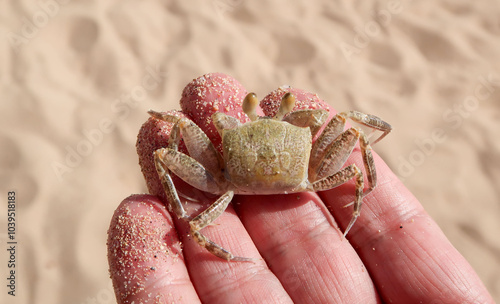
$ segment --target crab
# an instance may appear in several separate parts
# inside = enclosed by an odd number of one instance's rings
[[[352,179],[355,179],[355,195],[352,217],[344,233],[344,238],[360,215],[363,198],[375,188],[377,183],[377,176],[368,136],[359,128],[352,127],[344,131],[345,121],[349,119],[375,130],[384,132],[373,142],[378,142],[392,130],[390,125],[376,116],[353,111],[339,113],[330,120],[313,144],[312,140],[328,119],[328,111],[321,109],[292,111],[295,104],[294,94],[286,93],[282,98],[279,110],[274,117],[261,117],[257,115],[258,99],[254,93],[249,93],[243,100],[242,109],[251,121],[242,124],[239,120],[231,116],[218,112],[212,115],[212,120],[222,139],[222,156],[205,133],[191,120],[150,110],[149,114],[154,117],[174,124],[169,138],[168,147],[159,149],[154,152],[154,163],[167,197],[170,209],[176,216],[189,222],[191,235],[197,243],[217,257],[230,261],[251,261],[249,258],[235,256],[230,252],[207,238],[199,231],[214,222],[225,210],[235,194],[251,195],[256,194],[285,194],[309,191],[316,192],[332,189]],[[187,183],[196,188],[220,196],[213,204],[194,218],[190,218],[185,211],[169,172],[172,172]],[[364,190],[364,177],[362,171],[354,164],[342,167],[358,141],[368,182],[367,190]],[[180,152],[178,148],[182,137],[189,155]]]

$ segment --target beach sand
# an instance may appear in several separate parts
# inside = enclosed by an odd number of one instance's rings
[[[139,166],[135,146],[136,136],[150,109],[163,110],[177,109],[183,87],[194,78],[210,72],[221,72],[231,75],[260,97],[283,84],[314,92],[338,110],[356,110],[382,117],[392,124],[395,130],[374,148],[413,192],[456,247],[473,266],[496,301],[500,303],[500,163],[498,133],[500,126],[500,5],[497,1],[435,1],[422,3],[408,0],[358,2],[321,0],[310,4],[292,4],[282,1],[211,0],[207,1],[44,1],[1,1],[0,6],[0,76],[2,97],[0,104],[0,154],[1,170],[0,253],[1,303],[114,303],[106,255],[106,234],[113,211],[126,196],[147,191]],[[9,273],[7,214],[8,191],[15,191],[15,234],[16,298],[9,296],[5,287]]]

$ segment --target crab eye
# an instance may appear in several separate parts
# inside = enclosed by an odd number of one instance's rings
[[[285,115],[292,111],[295,105],[295,98],[293,94],[289,92],[287,92],[282,98],[282,100],[279,108],[278,111],[275,116],[274,119],[281,120],[283,119]]]
[[[245,114],[249,117],[251,121],[256,121],[258,117],[256,110],[257,107],[259,103],[255,93],[250,93],[246,95],[242,104],[242,109]]]

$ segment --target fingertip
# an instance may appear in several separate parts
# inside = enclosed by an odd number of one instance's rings
[[[170,133],[174,124],[157,118],[150,117],[141,127],[138,134],[136,145],[136,149],[139,159],[139,164],[147,185],[149,193],[159,196],[165,203],[167,200],[166,195],[155,167],[153,153],[158,149],[167,147]],[[166,114],[182,117],[188,117],[180,111],[168,111]],[[186,152],[185,146],[182,142],[179,148],[181,152]],[[174,174],[172,177],[177,185],[180,181]]]
[[[199,301],[193,286],[190,281],[182,255],[182,248],[171,218],[163,204],[156,196],[145,195],[133,195],[123,200],[113,215],[108,232],[108,260],[110,274],[118,303],[131,303],[132,301],[157,300],[161,302],[170,301],[177,301],[181,299],[190,299],[194,301]]]
[[[183,91],[180,103],[183,112],[187,114],[207,135],[217,148],[220,145],[221,139],[215,127],[212,122],[211,117],[214,113],[219,112],[232,116],[238,119],[242,122],[248,121],[248,117],[244,113],[242,109],[242,102],[247,94],[247,91],[240,82],[228,75],[221,73],[210,73],[199,77],[187,84]]]

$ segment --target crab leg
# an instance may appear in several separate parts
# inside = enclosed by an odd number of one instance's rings
[[[342,133],[345,124],[347,119],[351,119],[356,122],[376,130],[384,132],[374,143],[376,143],[386,136],[392,129],[390,125],[376,116],[354,111],[338,113],[327,125],[319,137],[314,143],[312,148],[309,169],[310,176],[313,180],[321,178],[335,171],[333,168],[339,169],[348,157],[340,157],[344,154],[350,154],[352,150],[349,146],[353,143],[351,138],[346,132]],[[365,169],[367,173],[369,187],[364,194],[365,196],[375,188],[377,181],[376,171],[369,141],[366,135],[360,130],[356,129],[358,134],[355,137],[359,139]],[[322,168],[325,161],[329,163],[327,167],[329,170],[325,172]],[[332,156],[338,159],[333,161],[327,159]]]
[[[309,172],[315,172],[320,165],[324,158],[330,146],[338,137],[343,131],[345,125],[346,119],[343,115],[335,115],[326,126],[323,131],[318,138],[313,144],[311,151],[309,166]]]
[[[155,161],[154,159],[155,166],[159,176],[165,192],[169,203],[170,211],[175,213],[178,218],[188,219],[187,213],[186,213],[184,208],[180,200],[177,192],[168,170],[167,166],[165,164],[161,159],[157,157],[156,151],[154,155]]]
[[[310,109],[298,110],[290,113],[282,119],[293,125],[301,127],[309,127],[311,131],[312,136],[314,137],[325,122],[328,117],[328,112],[324,110],[320,109],[313,110]]]
[[[322,150],[320,159],[311,161],[315,165],[310,168],[309,175],[313,182],[312,186],[315,191],[320,191],[333,188],[341,184],[356,176],[356,197],[354,201],[346,206],[354,204],[354,209],[352,218],[345,231],[344,236],[348,233],[359,216],[362,204],[362,198],[369,193],[375,188],[377,182],[377,178],[371,146],[366,136],[362,130],[355,128],[351,128],[338,136],[336,140],[330,143],[329,147],[323,147],[324,142],[319,143],[316,151]],[[349,166],[332,175],[331,174],[339,170],[348,158],[359,139],[363,162],[367,174],[368,184],[368,189],[363,193],[364,182],[362,172],[354,165]],[[346,120],[340,115],[339,118],[330,128],[327,132],[331,132],[329,136],[341,126],[343,127],[342,121]]]
[[[368,188],[363,194],[364,197],[371,192],[376,186],[377,182],[377,176],[371,147],[367,137],[364,132],[360,132],[360,147],[362,155],[364,167],[366,171],[368,182]]]
[[[234,191],[227,191],[208,208],[189,222],[192,235],[197,243],[207,249],[211,253],[220,258],[230,261],[251,261],[251,259],[242,257],[237,257],[219,245],[210,240],[199,231],[214,222],[225,210],[232,199],[234,194]]]
[[[363,197],[367,195],[376,187],[377,183],[377,176],[373,157],[372,153],[372,149],[370,145],[366,135],[362,132],[360,132],[360,144],[364,167],[367,173],[368,185],[368,189],[363,193]],[[353,202],[345,205],[344,208],[355,204],[354,200]]]
[[[350,128],[338,136],[336,140],[331,143],[324,151],[320,159],[313,162],[313,165],[310,164],[309,169],[309,177],[311,181],[316,181],[332,174],[335,172],[339,171],[353,150],[360,136],[361,130],[354,128]]]
[[[383,132],[383,134],[376,139],[373,143],[374,144],[378,142],[383,139],[386,135],[390,133],[392,129],[392,126],[378,117],[373,115],[365,114],[360,112],[354,111],[349,111],[347,112],[343,112],[338,114],[338,115],[351,119],[356,122],[362,124],[366,126]]]
[[[317,181],[312,184],[314,191],[322,191],[334,188],[344,183],[353,178],[355,178],[356,196],[354,203],[354,209],[351,220],[346,228],[344,233],[344,237],[345,237],[354,224],[358,217],[359,217],[362,204],[364,183],[363,179],[363,175],[360,169],[354,164],[348,166],[334,174],[324,178]]]
[[[377,176],[371,147],[367,137],[362,130],[355,128],[350,128],[343,133],[330,145],[329,149],[325,151],[323,157],[319,162],[315,162],[317,167],[309,167],[309,178],[313,181],[323,178],[337,171],[342,167],[352,151],[358,139],[360,143],[360,149],[362,154],[364,169],[365,167],[368,183],[368,189],[364,192],[363,196],[365,196],[375,188],[377,183]]]
[[[226,186],[222,172],[223,166],[222,158],[203,131],[190,120],[153,111],[148,111],[153,117],[174,123],[169,139],[169,144],[167,148],[160,148],[154,152],[154,162],[173,212],[179,217],[189,221],[191,233],[198,244],[204,247],[215,256],[228,260],[239,261],[250,261],[251,259],[235,256],[203,235],[199,231],[214,221],[224,212],[234,195],[234,191],[227,191],[208,208],[190,221],[180,200],[175,186],[172,181],[169,171],[171,171],[192,186],[206,192],[215,193],[220,193]],[[189,152],[192,157],[178,151],[181,135]]]
[[[190,156],[196,160],[214,176],[217,180],[221,181],[223,178],[222,169],[225,167],[221,156],[207,136],[194,122],[186,118],[181,118],[174,116],[153,111],[149,111],[148,113],[155,118],[175,123],[172,129],[169,140],[169,149],[178,150],[178,146],[180,141],[181,135],[188,151]]]
[[[217,112],[212,115],[212,120],[217,130],[221,136],[222,137],[223,135],[223,131],[233,129],[239,127],[242,123],[237,119],[233,117],[220,112]]]
[[[214,165],[218,165],[220,156],[206,136],[196,125],[187,119],[152,111],[148,111],[149,114],[154,117],[168,122],[175,123],[170,134],[168,148],[158,149],[154,154],[154,163],[168,200],[171,211],[175,213],[178,218],[189,219],[180,200],[176,189],[170,175],[169,168],[177,168],[174,172],[183,180],[186,176],[192,179],[191,184],[196,186],[203,185],[197,188],[205,189],[209,188],[219,190],[219,186],[214,178],[223,179],[220,168],[216,169]],[[206,153],[205,158],[201,157],[209,167],[213,173],[206,170],[204,166],[192,158],[178,151],[178,147],[181,139],[181,133],[189,151],[199,156],[199,150]],[[208,161],[212,162],[211,165]],[[198,134],[203,133],[203,135]]]
[[[164,171],[171,171],[187,183],[196,188],[206,192],[215,193],[220,193],[224,191],[221,185],[211,173],[199,162],[187,155],[181,152],[168,148],[162,148],[154,151],[155,163],[158,164],[162,164],[168,169]]]

